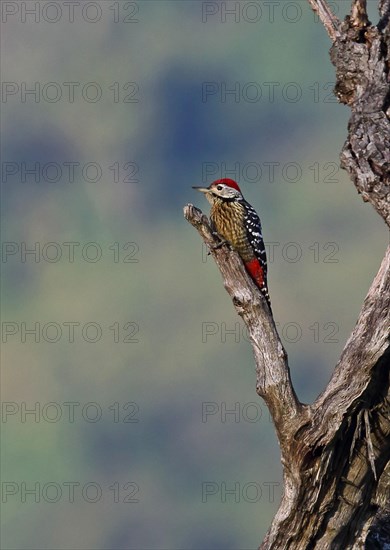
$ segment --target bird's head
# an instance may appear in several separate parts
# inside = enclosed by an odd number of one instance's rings
[[[209,187],[192,187],[195,189],[206,194],[206,197],[212,204],[217,197],[223,200],[233,200],[242,197],[240,189],[238,185],[234,180],[227,178],[222,178],[224,179],[219,179],[211,183]]]

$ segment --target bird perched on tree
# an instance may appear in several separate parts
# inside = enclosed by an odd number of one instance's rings
[[[231,245],[241,258],[248,272],[262,293],[271,309],[271,305],[267,285],[267,261],[261,226],[260,218],[254,209],[244,198],[238,185],[233,179],[224,178],[215,181],[208,187],[192,187],[204,193],[211,206],[210,218],[213,230]]]

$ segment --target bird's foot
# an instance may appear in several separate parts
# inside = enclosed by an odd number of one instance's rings
[[[230,243],[226,240],[225,239],[221,239],[217,244],[213,245],[209,245],[212,249],[216,250],[220,248],[225,245],[227,245],[230,249],[231,247]],[[212,254],[211,253],[209,250],[208,255]],[[216,235],[216,236],[220,237],[217,235]]]

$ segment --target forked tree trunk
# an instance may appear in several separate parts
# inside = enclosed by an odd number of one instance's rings
[[[389,549],[390,545],[390,343],[389,337],[390,275],[390,246],[387,251],[362,307],[356,326],[345,346],[328,386],[312,405],[304,405],[299,402],[291,382],[287,358],[272,317],[264,299],[247,274],[237,254],[225,246],[214,248],[219,239],[212,233],[206,217],[195,207],[187,205],[184,210],[186,219],[197,229],[210,250],[224,278],[224,284],[239,314],[247,325],[256,361],[257,392],[266,402],[272,415],[280,445],[284,476],[284,494],[278,511],[260,549],[326,550]],[[323,23],[332,41],[331,59],[336,68],[336,94],[340,101],[350,106],[352,112],[348,128],[348,137],[341,153],[341,166],[348,171],[363,200],[371,203],[386,223],[390,227],[390,97],[389,84],[390,62],[390,0],[379,0],[379,23],[374,27],[368,20],[365,0],[353,0],[351,14],[342,23],[333,15],[324,0],[308,0]]]

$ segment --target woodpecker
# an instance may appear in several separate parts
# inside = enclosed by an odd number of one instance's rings
[[[254,208],[245,200],[238,185],[234,180],[227,178],[215,180],[209,187],[192,187],[204,194],[211,205],[210,217],[213,230],[225,240],[230,243],[233,249],[238,253],[251,277],[262,293],[271,309],[271,305],[267,285],[267,261],[260,219]]]

